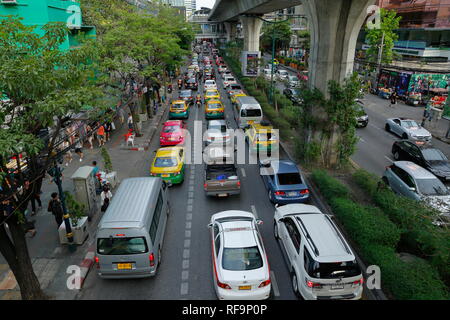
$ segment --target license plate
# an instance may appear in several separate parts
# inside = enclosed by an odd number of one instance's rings
[[[291,197],[293,197],[297,196],[297,192],[288,192],[288,194],[287,195]]]
[[[165,177],[169,177],[171,175],[167,174],[163,174],[160,176]]]
[[[132,268],[132,264],[130,263],[119,263],[117,266],[118,270],[131,270]]]
[[[239,286],[239,290],[251,290],[251,286]]]
[[[218,197],[225,197],[228,195],[225,193],[221,194],[218,194]]]
[[[344,285],[331,285],[331,290],[339,290],[344,289]]]

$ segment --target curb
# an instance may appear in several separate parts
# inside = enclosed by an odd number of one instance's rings
[[[95,251],[95,247],[91,246],[85,256],[83,260],[79,266],[81,271],[80,278],[80,291],[83,286],[85,280],[90,270],[94,264]]]

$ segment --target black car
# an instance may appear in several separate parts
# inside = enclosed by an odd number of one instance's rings
[[[192,91],[192,90],[188,89],[190,90],[181,90],[179,94],[179,99],[187,102],[187,104],[193,104],[194,102],[194,97]]]
[[[196,78],[194,77],[189,79],[188,80],[185,85],[186,89],[189,89],[197,91],[198,89],[198,83]]]
[[[355,107],[356,109],[356,115],[357,127],[367,127],[369,120],[369,118],[363,107],[363,103],[361,100],[357,100],[356,103]]]
[[[283,90],[283,94],[287,97],[295,104],[301,104],[302,100],[300,96],[300,91],[297,89],[292,88],[288,88]]]
[[[408,140],[399,140],[394,142],[392,149],[392,153],[396,161],[403,160],[413,162],[430,171],[437,177],[443,181],[450,182],[450,163],[446,156],[438,149],[434,148],[430,144],[424,145],[416,145],[415,143]]]

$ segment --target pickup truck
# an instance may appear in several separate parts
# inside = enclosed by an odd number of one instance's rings
[[[204,183],[204,189],[207,196],[212,196],[225,197],[231,195],[240,193],[240,182],[237,168],[235,167],[234,152],[229,147],[217,146],[210,146],[204,149],[205,170]]]
[[[205,176],[204,189],[207,196],[211,196],[224,197],[237,194],[240,194],[240,182],[236,166],[233,164],[225,164],[212,164],[206,165],[205,172]]]

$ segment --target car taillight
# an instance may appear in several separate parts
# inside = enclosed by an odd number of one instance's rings
[[[207,187],[207,183],[204,183],[204,189],[208,188]]]
[[[149,260],[150,264],[151,267],[155,266],[154,255],[152,252],[149,256]]]
[[[225,289],[231,289],[231,288],[228,284],[222,283],[221,282],[217,280],[217,284],[220,288]]]
[[[306,281],[306,285],[310,288],[319,288],[323,286],[319,283],[317,283],[307,280]]]
[[[392,168],[392,165],[388,166],[385,167],[386,170]]]
[[[97,268],[99,268],[99,259],[96,255],[94,258],[95,263]]]
[[[301,189],[300,194],[304,195],[302,194],[309,194],[309,190],[307,189],[303,190],[302,191]]]
[[[242,186],[241,185],[240,181],[238,181],[237,184],[238,187]]]
[[[270,284],[271,282],[270,278],[268,279],[267,280],[262,282],[259,286],[259,288],[265,287],[266,286]]]
[[[285,192],[283,191],[276,191],[275,194],[276,196],[285,195]]]
[[[362,285],[364,283],[364,279],[362,278],[353,282],[353,286]]]

